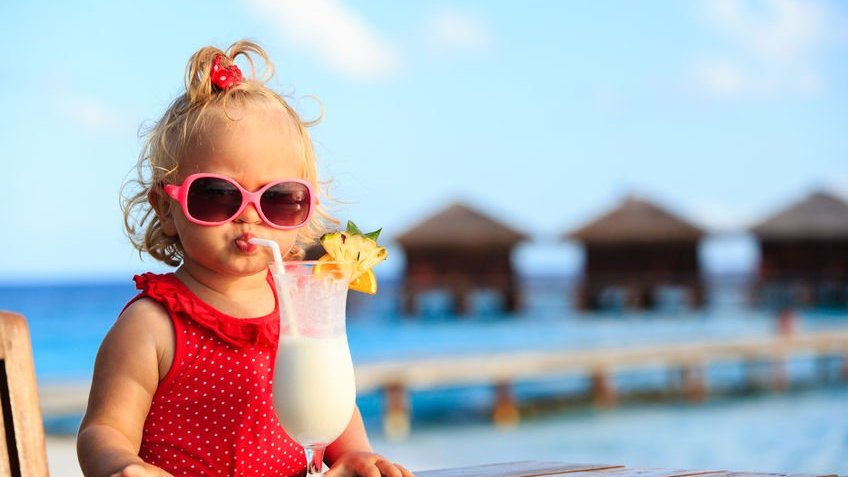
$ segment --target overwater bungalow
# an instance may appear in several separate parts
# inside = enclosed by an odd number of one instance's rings
[[[632,309],[652,309],[658,302],[659,293],[665,291],[677,292],[692,307],[701,307],[704,302],[704,290],[698,258],[698,244],[704,233],[702,229],[653,203],[641,198],[628,197],[610,211],[576,230],[565,234],[563,239],[580,241],[586,251],[581,283],[576,292],[575,300],[578,308],[584,310],[595,310],[610,306],[619,306]]]
[[[418,312],[418,298],[421,293],[430,290],[445,290],[451,295],[453,310],[456,314],[463,314],[469,311],[468,298],[473,291],[483,289],[493,291],[499,295],[505,311],[514,312],[519,308],[521,300],[518,282],[511,258],[513,248],[520,242],[528,238],[525,234],[510,227],[463,203],[453,203],[394,238],[404,250],[406,257],[402,295],[404,313],[413,314]]]
[[[794,306],[848,306],[848,203],[843,199],[829,192],[817,191],[762,221],[750,230],[759,241],[760,257],[755,297],[758,303],[777,307]]]

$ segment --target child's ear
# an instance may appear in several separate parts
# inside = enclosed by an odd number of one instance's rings
[[[177,231],[174,222],[173,215],[171,210],[172,202],[160,187],[153,186],[148,193],[148,201],[153,208],[160,222],[163,233],[168,236],[177,236]]]

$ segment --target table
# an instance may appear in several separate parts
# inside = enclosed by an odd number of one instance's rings
[[[573,464],[554,462],[530,461],[521,461],[468,467],[432,470],[415,472],[417,477],[538,477],[547,476],[582,477],[686,477],[690,476],[707,477],[841,477],[836,474],[771,473],[767,472],[746,472],[719,470],[703,470],[648,468],[634,468],[621,465],[587,464]]]

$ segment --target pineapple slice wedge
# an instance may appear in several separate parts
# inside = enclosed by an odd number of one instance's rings
[[[386,259],[387,255],[387,250],[376,243],[381,229],[364,235],[353,222],[349,221],[345,231],[334,232],[325,234],[319,239],[327,254],[318,260],[324,262],[333,261],[353,263],[353,269],[350,279],[350,289],[370,294],[375,294],[377,290],[377,281],[372,269],[377,264]],[[316,273],[320,272],[322,267],[317,267]]]
[[[360,292],[373,295],[376,294],[378,287],[376,277],[372,270],[367,270],[349,283],[349,289]],[[331,274],[335,275],[335,269],[339,265],[327,263],[336,261],[328,253],[318,259],[319,264],[316,267],[314,273],[321,274]]]

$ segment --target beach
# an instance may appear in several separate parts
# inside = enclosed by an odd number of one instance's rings
[[[49,471],[52,477],[82,477],[82,473],[79,466],[76,453],[75,442],[75,437],[71,436],[47,436],[46,441],[46,447]]]

